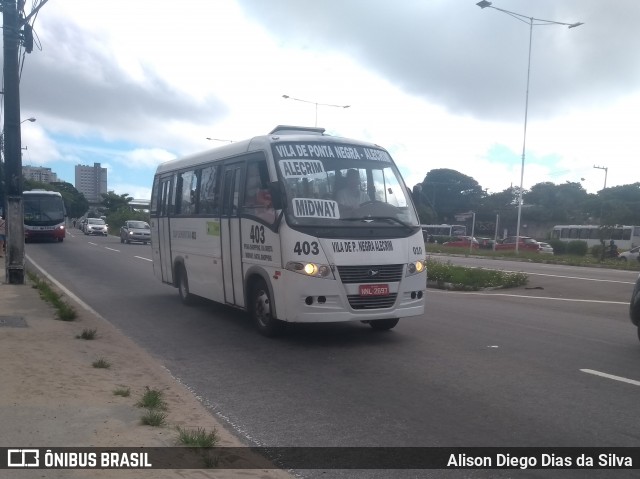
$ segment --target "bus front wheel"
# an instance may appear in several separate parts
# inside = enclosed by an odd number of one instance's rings
[[[388,318],[390,319],[385,319],[373,320],[369,321],[369,325],[375,330],[383,331],[384,330],[390,330],[394,328],[398,324],[399,320],[398,318]]]
[[[283,328],[283,323],[272,316],[271,300],[269,290],[264,280],[260,279],[252,287],[249,301],[251,315],[260,333],[268,337],[272,337],[278,334]]]
[[[193,296],[189,290],[188,278],[187,273],[185,267],[181,265],[177,270],[178,274],[177,282],[178,286],[179,295],[183,304],[188,306],[193,304]]]

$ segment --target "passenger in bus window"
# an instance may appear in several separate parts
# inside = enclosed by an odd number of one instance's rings
[[[266,221],[271,222],[275,219],[275,211],[273,208],[271,195],[267,185],[266,164],[252,163],[248,166],[244,205],[247,213],[257,216]],[[264,170],[261,175],[260,166],[265,166]]]
[[[344,185],[337,193],[336,200],[339,204],[342,211],[348,211],[356,209],[362,204],[371,200],[366,193],[361,189],[360,176],[358,170],[352,169],[348,169],[346,176],[346,180]]]

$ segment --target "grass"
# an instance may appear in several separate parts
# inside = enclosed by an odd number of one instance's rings
[[[124,397],[129,397],[130,395],[130,389],[131,388],[122,386],[113,390],[113,394],[117,396]]]
[[[140,400],[136,405],[139,407],[148,409],[153,410],[167,410],[167,405],[163,397],[163,392],[155,389],[150,389],[147,385],[145,392]]]
[[[111,367],[111,363],[110,362],[103,358],[99,358],[99,359],[93,362],[92,365],[94,368],[98,368],[107,369]]]
[[[178,426],[177,428],[179,435],[178,439],[181,444],[192,447],[203,447],[201,448],[214,447],[218,442],[217,430],[207,432],[206,429],[199,427],[195,429],[185,429]]]
[[[87,329],[85,328],[80,335],[76,335],[76,339],[93,340],[96,338],[97,330],[95,329]]]
[[[41,298],[53,305],[56,310],[56,315],[59,320],[66,321],[73,321],[76,319],[77,315],[76,311],[67,303],[63,300],[61,295],[56,292],[46,281],[33,273],[27,272],[28,277],[33,283],[35,289],[38,289]]]
[[[157,410],[151,409],[146,411],[141,418],[141,424],[156,427],[160,427],[166,424],[166,413]]]
[[[515,272],[507,272],[489,269],[477,268],[471,268],[453,265],[449,262],[442,262],[429,257],[427,260],[427,274],[428,280],[433,281],[440,285],[447,283],[453,285],[453,288],[463,290],[465,289],[474,290],[491,287],[496,288],[504,288],[515,287],[527,284],[528,278],[527,273]]]

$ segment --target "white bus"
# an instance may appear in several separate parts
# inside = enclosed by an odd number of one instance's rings
[[[420,226],[427,237],[427,235],[434,236],[447,236],[451,237],[456,236],[466,236],[466,226],[464,225],[437,224],[431,225],[426,225],[424,224]]]
[[[426,286],[426,255],[418,217],[406,187],[388,152],[377,145],[325,135],[322,128],[279,126],[269,134],[238,142],[160,165],[154,179],[150,209],[154,274],[161,280],[178,288],[182,301],[188,304],[194,295],[243,309],[251,314],[260,332],[269,336],[277,333],[286,322],[319,322],[364,321],[376,329],[392,329],[400,318],[423,315]]]
[[[611,240],[622,250],[627,250],[640,245],[640,226],[620,225],[613,226],[587,225],[557,225],[552,228],[551,239],[558,239],[566,242],[576,240],[585,241],[589,247],[601,244],[601,238],[608,245]]]
[[[66,233],[65,224],[66,212],[62,196],[59,192],[38,189],[23,192],[24,224],[25,243],[35,239],[52,239],[63,243]]]

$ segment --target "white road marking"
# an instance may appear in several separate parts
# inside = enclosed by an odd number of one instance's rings
[[[445,290],[431,289],[428,294],[436,293],[457,294],[487,296],[498,296],[518,298],[526,299],[555,301],[576,302],[623,305],[628,307],[629,302],[596,300],[549,297],[543,296],[535,296],[501,293],[494,293],[459,291],[449,291]]]
[[[151,259],[138,256],[133,256],[136,258],[151,262],[153,260]]]
[[[92,242],[89,242],[87,243],[95,246],[99,246],[97,244]]]
[[[120,250],[114,249],[109,247],[105,247],[105,249],[117,252],[120,252]]]
[[[594,370],[588,369],[580,369],[580,371],[585,373],[594,375],[622,382],[638,386],[640,386],[640,381],[630,379]]]

